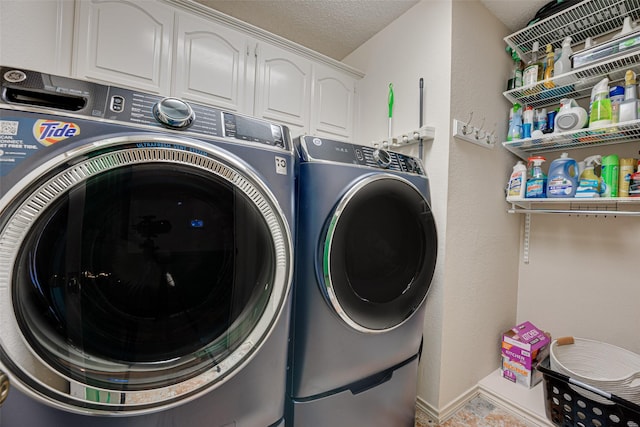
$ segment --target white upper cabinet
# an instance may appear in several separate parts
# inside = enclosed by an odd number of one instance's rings
[[[312,120],[311,127],[311,133],[318,136],[344,140],[350,139],[353,134],[353,123],[356,79],[322,64],[314,64],[314,81],[311,116]]]
[[[76,2],[77,8],[75,34],[76,56],[74,76],[128,87],[155,93],[169,93],[171,65],[171,45],[173,33],[174,9],[162,3],[149,0],[128,1],[124,0],[84,0]]]
[[[307,59],[276,46],[260,43],[257,48],[257,53],[254,115],[269,120],[288,125],[293,137],[310,132],[310,106],[312,79],[312,62]]]
[[[356,80],[362,76],[357,71],[294,44],[288,45],[285,41],[187,0],[36,0],[22,1],[0,0],[0,65],[20,67],[153,93],[163,96],[172,96],[230,111],[262,118],[289,126],[292,136],[311,134],[334,139],[349,140],[353,137]]]
[[[70,75],[71,70],[74,9],[74,0],[44,0],[14,1],[0,0],[0,65],[17,67],[61,75]]]
[[[173,77],[173,95],[180,98],[206,104],[211,104],[226,110],[237,112],[250,113],[250,109],[246,104],[245,92],[251,89],[247,82],[248,37],[240,32],[232,30],[210,20],[185,13],[176,13],[175,65]]]

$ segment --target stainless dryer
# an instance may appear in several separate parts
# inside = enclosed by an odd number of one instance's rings
[[[288,330],[291,300],[294,189],[293,150],[287,127],[174,99],[15,68],[1,67],[0,134],[0,372],[4,401],[0,407],[1,427],[93,427],[212,426],[259,427],[283,425]]]
[[[435,268],[437,245],[436,230],[430,204],[429,181],[420,160],[398,153],[305,135],[296,141],[299,155],[297,194],[296,265],[288,390],[287,425],[310,427],[351,427],[356,425],[371,427],[408,427],[414,425],[416,387],[426,298]]]

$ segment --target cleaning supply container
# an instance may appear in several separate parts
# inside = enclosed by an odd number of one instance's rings
[[[631,178],[635,171],[636,165],[636,159],[632,158],[620,158],[619,171],[618,197],[629,197],[629,189]]]
[[[640,197],[640,164],[637,171],[631,175],[630,179],[629,190],[629,197]]]
[[[510,110],[509,115],[509,126],[507,136],[507,141],[517,140],[522,138],[522,125],[523,127],[522,112],[521,105],[516,102]]]
[[[525,194],[527,175],[527,168],[523,161],[518,161],[516,165],[514,165],[513,170],[508,183],[507,194],[507,200],[524,198]]]
[[[624,101],[625,97],[625,88],[621,86],[614,86],[610,88],[609,95],[611,102],[611,107],[612,115],[611,120],[613,124],[620,122],[620,104]]]
[[[547,177],[542,170],[542,164],[547,160],[542,156],[533,156],[528,159],[528,176],[526,185],[525,196],[527,198],[546,198],[546,185]]]
[[[574,197],[578,186],[579,175],[578,174],[578,163],[573,159],[568,157],[568,153],[562,153],[560,158],[553,160],[549,168],[547,182],[546,197],[551,198],[569,198]]]
[[[570,98],[563,98],[561,101],[561,106],[555,118],[555,132],[568,131],[580,129],[587,125],[588,117],[586,110],[578,105],[574,99]]]
[[[609,97],[609,80],[606,76],[592,89],[589,119],[589,127],[594,128],[611,125],[612,121],[611,101]]]
[[[639,117],[640,102],[637,97],[636,74],[631,70],[627,70],[625,74],[625,83],[624,98],[619,107],[619,122],[623,122],[637,120]]]
[[[586,158],[583,162],[585,166],[583,171],[580,174],[579,184],[575,196],[577,198],[593,198],[600,197],[601,189],[601,178],[595,174],[594,167],[601,164],[601,155],[595,155]]]
[[[618,197],[619,164],[619,159],[618,155],[613,154],[602,157],[602,169],[601,173],[602,181],[602,197]]]

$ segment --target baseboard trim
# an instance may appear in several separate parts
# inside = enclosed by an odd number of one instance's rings
[[[422,411],[427,414],[428,417],[439,424],[444,422],[452,416],[459,410],[467,404],[470,400],[479,395],[479,387],[476,385],[463,393],[443,408],[439,410],[418,396],[416,406]]]
[[[538,414],[528,410],[507,400],[502,396],[480,385],[478,387],[479,395],[489,401],[507,411],[525,420],[527,424],[533,427],[539,427],[544,426],[555,427],[546,417],[542,417]]]
[[[429,419],[439,424],[438,417],[438,411],[430,404],[420,397],[418,396],[416,399],[416,407],[421,411],[427,415]]]
[[[507,400],[502,396],[479,384],[462,393],[462,394],[440,410],[418,396],[416,400],[416,406],[438,425],[445,422],[470,401],[477,396],[479,396],[510,413],[522,419],[532,427],[548,426],[555,427],[548,419],[526,409],[512,402]]]

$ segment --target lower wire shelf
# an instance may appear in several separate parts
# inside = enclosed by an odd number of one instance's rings
[[[640,197],[624,197],[618,198],[538,198],[534,199],[520,198],[508,198],[506,202],[511,205],[507,212],[517,214],[560,214],[594,216],[640,216]]]

